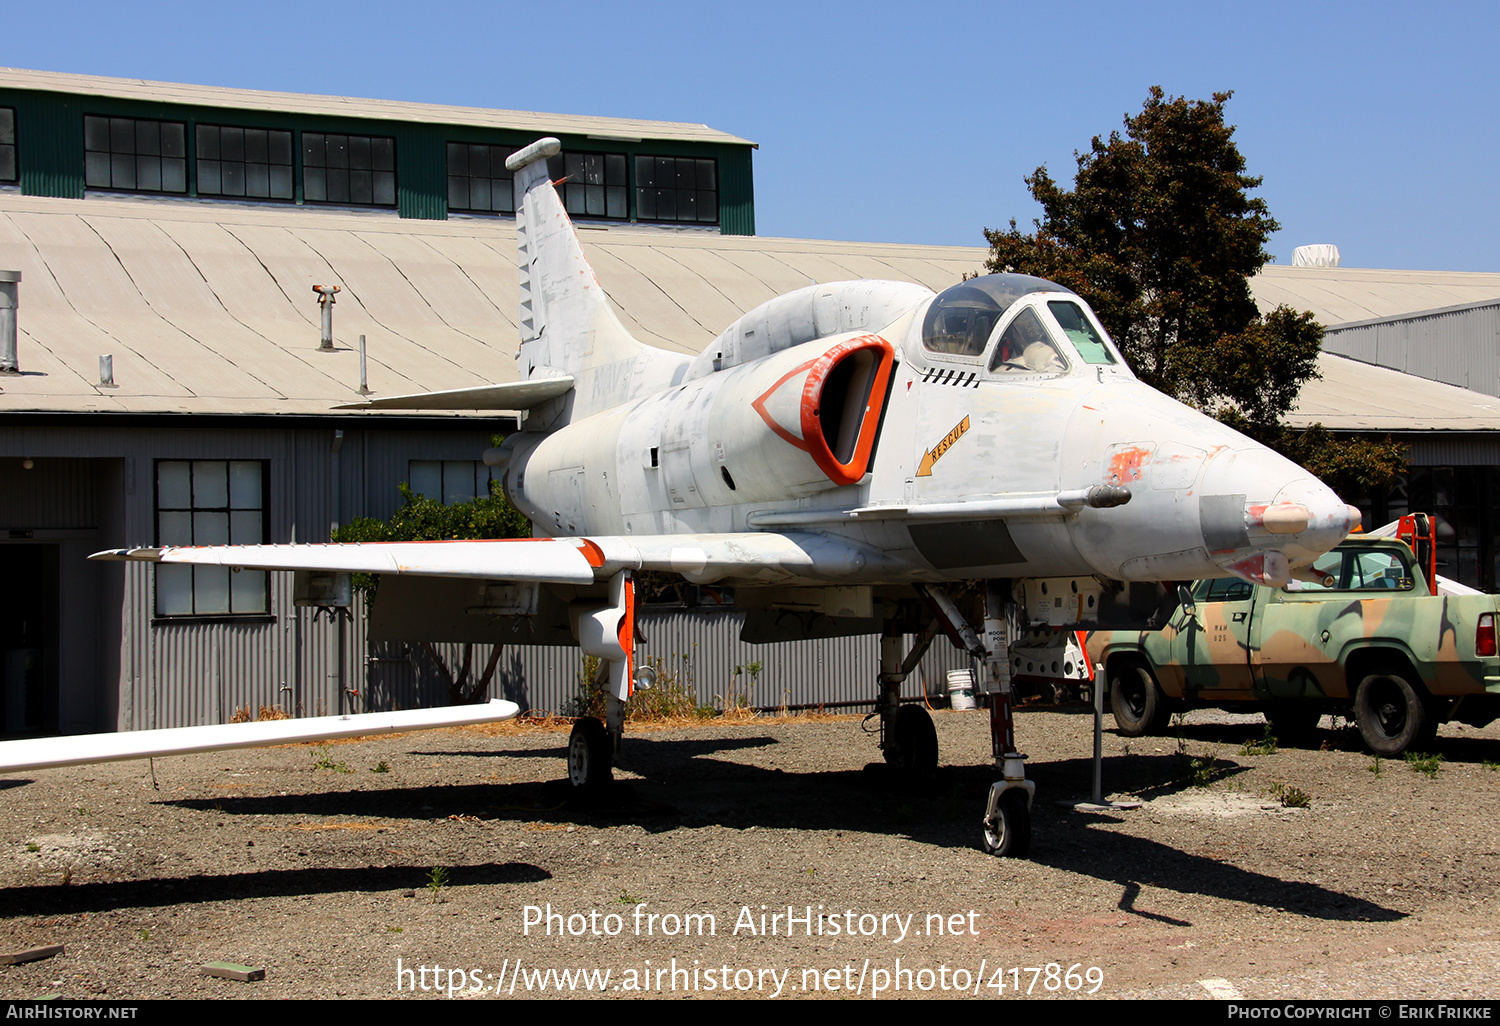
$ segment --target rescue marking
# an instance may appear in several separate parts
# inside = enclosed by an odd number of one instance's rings
[[[952,446],[960,438],[970,429],[970,418],[966,415],[934,448],[927,451],[921,459],[916,477],[931,476],[933,466]]]

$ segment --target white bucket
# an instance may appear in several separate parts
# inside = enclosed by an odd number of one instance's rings
[[[947,689],[949,698],[950,708],[954,710],[972,710],[976,708],[972,672],[965,669],[947,671]]]

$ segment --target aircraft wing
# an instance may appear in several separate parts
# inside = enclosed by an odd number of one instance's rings
[[[519,707],[515,702],[492,700],[483,704],[430,709],[288,719],[34,739],[0,742],[0,774],[54,767],[352,737],[500,721],[518,715]]]
[[[308,570],[578,584],[607,580],[621,570],[671,571],[694,583],[711,583],[731,577],[764,580],[845,580],[852,574],[877,567],[886,559],[882,553],[844,540],[815,533],[795,531],[668,535],[336,544],[288,544],[116,549],[93,554],[93,560],[130,560],[271,570]]]
[[[379,398],[335,407],[344,410],[370,410],[391,409],[424,410],[527,410],[566,393],[575,385],[571,376],[554,377],[433,392]]]

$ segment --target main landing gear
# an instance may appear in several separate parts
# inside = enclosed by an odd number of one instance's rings
[[[605,694],[605,720],[582,716],[573,725],[567,752],[568,781],[575,795],[592,800],[607,792],[612,781],[612,768],[618,754],[623,733],[626,704],[636,686],[649,687],[655,675],[643,668],[638,674],[633,659],[635,639],[634,610],[634,584],[629,571],[620,571],[609,581],[608,606],[574,612],[573,630],[583,652],[600,660],[594,686]]]
[[[888,627],[881,641],[881,691],[882,745],[889,761],[901,764],[905,743],[923,746],[932,722],[924,710],[895,705],[901,682],[918,663],[939,626],[945,629],[954,643],[974,656],[986,668],[978,689],[990,697],[992,756],[1003,777],[991,786],[982,823],[981,847],[990,854],[1023,858],[1029,851],[1031,835],[1031,805],[1036,785],[1025,777],[1025,755],[1016,750],[1012,712],[1013,694],[1009,662],[1009,639],[1019,634],[1017,607],[1009,600],[1002,582],[985,582],[983,638],[976,634],[951,598],[939,586],[917,586],[938,615],[904,660],[900,659],[900,636]],[[932,736],[932,766],[937,762],[935,732]],[[906,715],[909,710],[921,716]]]

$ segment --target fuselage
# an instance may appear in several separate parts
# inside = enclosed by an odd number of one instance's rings
[[[844,310],[844,330],[801,342],[810,330],[779,315],[748,317],[676,373],[676,381],[542,435],[515,435],[505,481],[510,498],[545,533],[560,536],[702,535],[763,530],[817,532],[866,548],[872,556],[850,579],[866,583],[1095,575],[1121,580],[1176,580],[1229,575],[1275,581],[1339,543],[1353,523],[1350,509],[1308,472],[1257,443],[1137,381],[1083,300],[1054,284],[1018,275],[993,275],[926,297],[896,283],[848,283],[879,294],[862,316],[882,316],[875,326]]]

